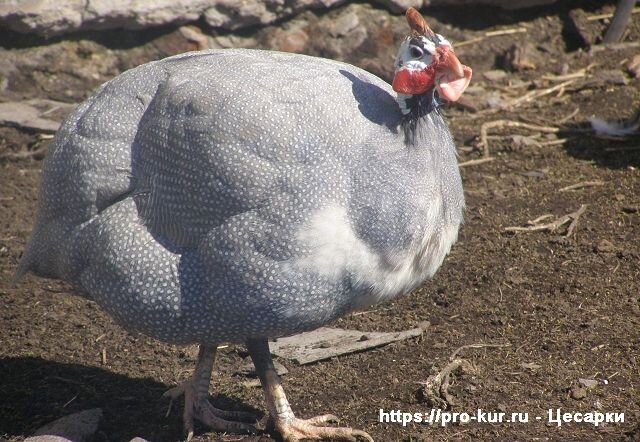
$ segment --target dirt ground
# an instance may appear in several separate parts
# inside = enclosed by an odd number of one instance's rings
[[[329,412],[340,416],[343,424],[369,431],[376,441],[479,440],[640,440],[640,137],[616,139],[595,136],[588,128],[587,117],[628,118],[640,107],[640,81],[627,73],[625,66],[640,49],[630,46],[588,51],[569,16],[573,4],[521,12],[498,12],[491,9],[435,10],[434,21],[443,31],[478,40],[456,48],[460,59],[474,69],[472,105],[445,109],[464,162],[482,158],[479,135],[482,123],[506,119],[544,127],[560,127],[558,134],[518,127],[498,127],[488,132],[490,161],[461,168],[467,200],[466,220],[458,242],[435,278],[413,293],[393,303],[340,319],[335,326],[366,331],[393,331],[411,328],[426,319],[432,324],[420,338],[307,366],[282,361],[289,370],[283,381],[294,410],[301,418]],[[138,435],[150,441],[175,441],[183,438],[180,411],[165,417],[167,404],[161,393],[190,376],[196,358],[196,347],[176,347],[124,331],[92,302],[72,295],[67,284],[29,276],[14,289],[8,285],[33,223],[46,136],[10,127],[0,127],[0,438],[16,442],[57,417],[100,406],[105,414],[95,440],[126,441]],[[2,100],[39,97],[78,102],[102,82],[137,61],[161,54],[159,43],[172,29],[143,34],[128,33],[126,38],[143,37],[146,51],[131,43],[110,46],[106,38],[84,35],[59,44],[73,52],[80,66],[61,67],[71,73],[92,63],[100,68],[88,84],[81,75],[50,75],[24,63],[23,82],[3,92]],[[477,410],[529,413],[529,423],[473,423],[444,426],[378,422],[378,411],[429,412],[433,405],[424,399],[421,383],[444,367],[457,348],[473,344],[491,345],[460,350],[458,356],[472,363],[473,369],[455,373],[450,390],[453,400],[452,411],[473,413]],[[244,379],[235,374],[247,353],[240,346],[221,349],[212,384],[212,402],[220,407],[266,413],[261,389],[243,385]],[[505,79],[483,74],[506,64],[504,53],[515,43],[523,48],[531,42],[535,69],[508,72]],[[548,423],[548,409],[566,412],[624,412],[624,423]],[[576,211],[587,205],[568,236],[566,224],[553,231],[511,232],[508,227],[526,227],[528,222],[550,213],[546,223]],[[274,436],[222,435],[198,426],[195,441],[268,441]],[[45,42],[12,36],[4,46],[18,59]],[[575,81],[529,102],[514,102],[528,92],[549,90],[567,79]],[[640,15],[634,15],[624,42],[640,41]],[[492,93],[510,106],[498,108],[475,106]],[[527,32],[486,37],[486,32],[521,27]],[[602,33],[607,20],[585,20],[593,33]],[[611,5],[584,8],[586,17],[611,11]],[[590,388],[581,388],[580,378],[597,380]],[[569,191],[562,188],[584,182],[596,182]]]

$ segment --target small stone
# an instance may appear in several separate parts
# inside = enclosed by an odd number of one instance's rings
[[[465,95],[477,96],[481,96],[485,95],[487,91],[484,87],[477,85],[470,85],[465,91]]]
[[[40,437],[45,437],[54,436],[78,442],[90,440],[97,430],[100,421],[103,415],[102,409],[96,408],[76,413],[63,417],[44,426],[37,430],[34,435]],[[33,442],[37,441],[42,442],[46,440],[53,442],[58,439],[45,439],[27,438],[26,441]]]
[[[631,61],[627,64],[627,68],[630,74],[635,78],[640,78],[640,54],[638,54],[633,57]]]
[[[614,244],[609,241],[605,239],[602,239],[596,246],[596,252],[601,253],[612,253],[616,251],[616,248]]]
[[[491,91],[485,95],[485,105],[488,107],[493,109],[502,107],[504,103],[503,99],[498,91]]]
[[[283,30],[279,29],[275,31],[275,32],[271,42],[274,49],[286,52],[298,53],[304,50],[309,40],[309,35],[302,29]]]
[[[623,208],[622,206],[622,211],[626,213],[635,213],[640,212],[640,206],[624,206]]]
[[[588,14],[581,8],[570,10],[569,15],[568,29],[569,33],[576,35],[581,41],[581,46],[589,47],[595,43],[600,36],[601,32],[597,27],[597,24],[589,20]]]
[[[503,70],[488,70],[490,71],[486,71],[483,75],[484,78],[490,81],[498,81],[503,79],[507,77],[507,73]]]
[[[180,34],[190,43],[194,45],[196,50],[202,50],[209,49],[209,45],[207,36],[203,34],[201,30],[195,26],[182,26],[179,30]]]
[[[577,386],[573,386],[570,393],[571,398],[575,399],[576,400],[580,400],[586,398],[587,394],[587,390],[585,388]]]
[[[616,85],[625,85],[628,83],[628,79],[622,71],[617,69],[611,69],[607,70],[603,70],[597,71],[596,77],[601,81],[607,84]]]
[[[261,383],[259,379],[250,379],[242,383],[243,386],[247,388],[254,388],[261,387]]]
[[[583,387],[587,389],[591,389],[595,388],[598,384],[598,381],[594,379],[582,378],[578,378],[578,383]]]
[[[625,199],[625,195],[621,194],[615,194],[613,197],[614,200],[619,201],[623,201]]]
[[[531,362],[529,363],[522,363],[521,362],[520,367],[524,369],[533,370],[541,368],[542,366],[538,364]]]
[[[25,439],[25,442],[73,442],[66,438],[58,436],[47,435],[44,435],[40,436],[33,436]]]
[[[528,42],[522,43],[524,44],[517,43],[511,46],[504,55],[504,67],[512,71],[536,70],[537,66],[543,63],[543,56],[535,46]]]
[[[349,34],[352,30],[356,29],[360,24],[358,16],[355,12],[351,11],[351,12],[340,16],[334,21],[330,25],[328,31],[331,36],[336,37],[344,37]]]

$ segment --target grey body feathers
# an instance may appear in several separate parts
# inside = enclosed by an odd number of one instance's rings
[[[45,162],[37,224],[18,271],[68,280],[84,295],[92,298],[125,327],[171,342],[238,342],[252,337],[279,336],[315,328],[353,309],[362,308],[409,291],[435,272],[457,236],[464,204],[455,148],[445,123],[436,110],[419,121],[414,139],[409,143],[401,126],[402,116],[389,86],[378,78],[352,66],[318,58],[261,51],[233,50],[185,54],[135,68],[106,83],[68,118],[53,141]]]

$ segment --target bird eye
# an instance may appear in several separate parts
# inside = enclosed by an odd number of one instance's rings
[[[412,57],[417,58],[421,58],[424,54],[424,52],[420,47],[416,46],[411,46],[410,49],[410,53]]]

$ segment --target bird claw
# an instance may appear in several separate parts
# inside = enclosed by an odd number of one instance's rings
[[[276,430],[280,433],[285,442],[295,442],[308,439],[315,440],[320,440],[329,439],[338,441],[355,442],[359,440],[364,440],[368,442],[374,442],[373,438],[367,433],[361,430],[357,430],[347,427],[327,427],[318,425],[329,423],[334,423],[338,422],[338,417],[329,414],[315,417],[308,419],[301,419],[295,418],[284,421],[279,421],[275,423]]]
[[[196,394],[193,384],[190,380],[169,390],[163,394],[163,397],[171,399],[167,413],[167,417],[170,414],[174,400],[183,395],[185,398],[185,403],[183,415],[183,421],[185,429],[187,433],[187,441],[191,440],[194,434],[194,419],[198,420],[211,429],[224,432],[237,433],[250,433],[257,434],[259,430],[246,422],[256,422],[256,417],[251,413],[236,411],[221,410],[215,407],[208,401],[207,397],[201,397]]]

